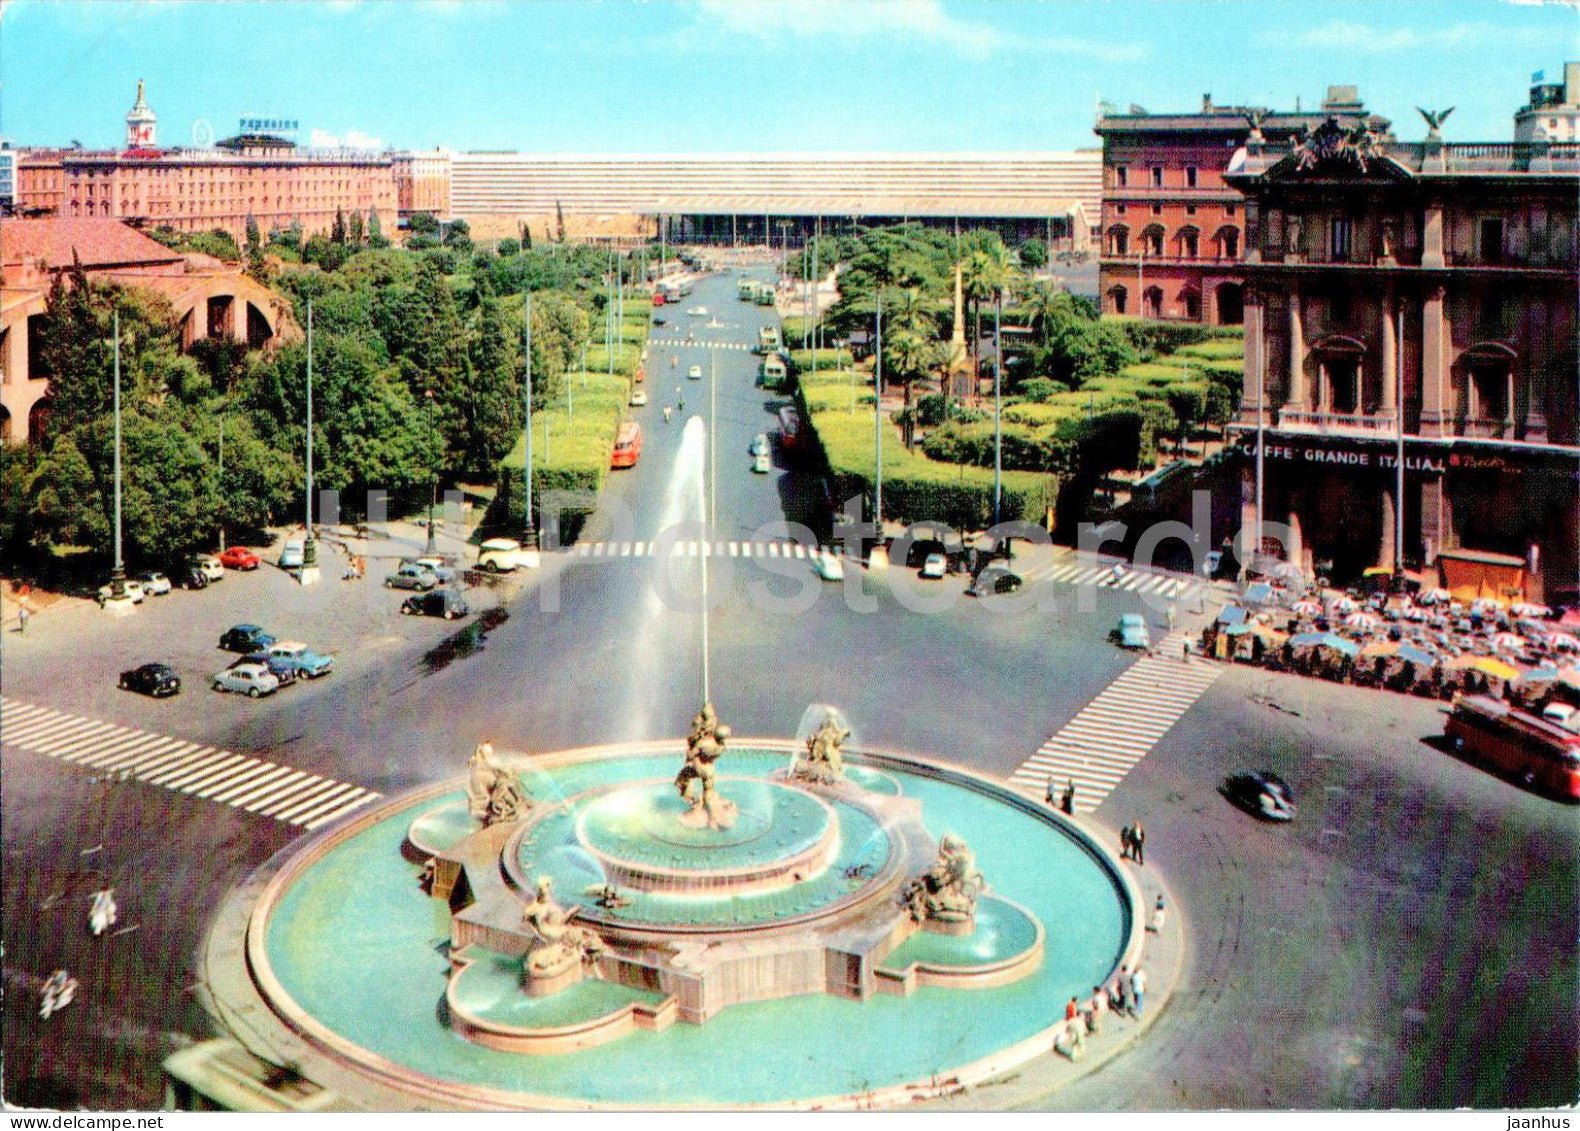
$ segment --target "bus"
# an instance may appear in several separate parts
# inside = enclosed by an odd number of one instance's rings
[[[743,277],[738,280],[737,289],[738,300],[746,301],[754,301],[758,282],[750,278]]]
[[[1501,700],[1483,696],[1457,696],[1446,726],[1446,736],[1459,755],[1546,795],[1570,802],[1580,801],[1580,734],[1556,721],[1528,714]]]
[[[642,429],[639,423],[632,421],[625,421],[620,424],[612,454],[611,468],[615,469],[626,468],[635,466],[641,453],[642,443]]]
[[[761,283],[758,288],[755,300],[759,306],[774,306],[776,299],[775,287],[769,283]]]
[[[804,445],[803,425],[796,407],[786,405],[779,410],[778,417],[781,434],[781,447],[787,454],[794,454],[800,452]]]
[[[760,372],[762,386],[766,389],[774,391],[783,390],[788,378],[788,369],[782,356],[776,352],[767,355],[762,362]]]
[[[775,326],[764,326],[759,329],[759,341],[758,352],[766,354],[778,351],[781,345],[781,341],[779,328]]]

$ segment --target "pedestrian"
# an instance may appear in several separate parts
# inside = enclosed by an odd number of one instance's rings
[[[1133,983],[1132,976],[1127,966],[1121,966],[1120,972],[1118,976],[1118,988],[1116,1011],[1128,1014],[1132,1013],[1133,991]]]
[[[1166,921],[1166,908],[1164,896],[1160,893],[1157,897],[1150,922],[1147,929],[1153,933],[1161,933]]]
[[[1127,859],[1131,858],[1133,839],[1132,841],[1133,831],[1131,825],[1127,825],[1122,828],[1120,835],[1120,839],[1122,852],[1122,858]]]
[[[1137,820],[1131,829],[1131,837],[1132,859],[1139,865],[1144,865],[1144,854],[1145,832],[1141,821]]]
[[[1191,645],[1189,639],[1185,639],[1182,644],[1182,662],[1188,663],[1191,655]]]
[[[1065,1019],[1067,1023],[1078,1018],[1080,1012],[1077,998],[1072,996],[1066,1006]]]
[[[24,603],[19,603],[19,611],[18,615],[19,623],[18,632],[25,635],[27,624],[32,614],[28,606]]]
[[[1131,978],[1131,1016],[1138,1020],[1143,1010],[1145,993],[1147,985],[1147,977],[1144,968],[1138,965]]]
[[[1066,815],[1073,816],[1074,812],[1075,794],[1075,787],[1072,779],[1070,779],[1061,799],[1061,808]]]
[[[1055,804],[1054,785],[1051,775],[1046,784],[1045,795],[1045,803],[1049,808],[1053,808]]]
[[[1101,1028],[1101,1017],[1107,1012],[1109,1007],[1108,996],[1101,986],[1094,986],[1092,996],[1087,1003],[1086,1016],[1088,1031],[1095,1035],[1099,1033]]]
[[[41,1003],[39,1015],[43,1019],[48,1019],[55,1013],[69,1005],[74,998],[78,983],[63,967],[51,973],[41,989]]]
[[[114,899],[114,887],[107,887],[93,895],[89,918],[90,929],[96,937],[102,935],[104,931],[116,923],[118,915],[118,909]]]
[[[671,406],[666,405],[663,410],[663,416],[666,424],[670,422],[672,416],[673,410]]]
[[[1172,633],[1175,629],[1177,617],[1177,610],[1175,602],[1170,602],[1166,612],[1167,626],[1169,632]]]

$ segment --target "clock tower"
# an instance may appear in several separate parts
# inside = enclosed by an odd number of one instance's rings
[[[156,117],[146,104],[144,90],[144,82],[140,79],[137,86],[136,102],[126,116],[127,127],[126,140],[126,149],[150,149],[156,147]]]

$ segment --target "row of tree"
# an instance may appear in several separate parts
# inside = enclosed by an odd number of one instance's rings
[[[221,525],[238,537],[254,536],[264,525],[291,520],[303,510],[307,357],[305,340],[253,353],[229,339],[207,339],[183,353],[174,310],[160,294],[96,282],[79,267],[58,276],[48,296],[36,365],[53,376],[44,438],[6,451],[0,517],[0,551],[39,572],[62,560],[50,548],[88,547],[94,570],[103,567],[113,533],[113,384],[115,323],[119,323],[124,472],[123,521],[126,555],[131,565],[161,564],[215,542]],[[563,394],[565,375],[594,336],[602,340],[606,252],[520,250],[510,256],[460,256],[453,250],[351,249],[369,230],[349,221],[327,241],[349,252],[337,266],[267,266],[303,328],[312,309],[315,479],[319,487],[341,491],[343,511],[356,514],[368,489],[385,489],[396,505],[425,500],[434,481],[494,476],[497,462],[519,435],[523,419],[525,289],[531,289],[534,401],[540,407]]]

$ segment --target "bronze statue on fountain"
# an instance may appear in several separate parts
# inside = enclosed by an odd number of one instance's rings
[[[728,829],[734,825],[737,814],[737,805],[717,793],[715,764],[725,751],[725,743],[731,732],[728,726],[719,723],[712,704],[707,702],[694,718],[687,742],[686,761],[675,780],[676,789],[689,808],[679,819],[683,825],[692,828]]]

